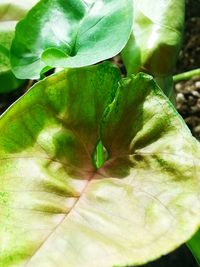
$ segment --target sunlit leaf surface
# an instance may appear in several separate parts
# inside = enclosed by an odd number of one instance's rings
[[[118,70],[109,64],[102,64],[97,66],[60,72],[38,83],[9,109],[0,119],[0,244],[0,267],[105,267],[135,265],[147,262],[171,251],[191,237],[200,224],[199,145],[191,135],[184,122],[149,75],[142,74],[121,80]],[[94,163],[94,154],[96,146],[100,139],[109,156],[105,163],[97,170]]]

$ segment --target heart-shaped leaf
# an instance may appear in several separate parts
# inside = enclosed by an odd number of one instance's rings
[[[19,78],[31,78],[38,79],[40,75],[48,66],[53,67],[77,67],[90,65],[111,57],[120,52],[127,42],[131,32],[132,24],[132,0],[67,0],[41,0],[28,14],[26,18],[17,25],[15,38],[12,46],[11,55],[11,60],[14,73]]]
[[[184,122],[152,79],[144,74],[138,74],[122,81],[117,69],[108,63],[81,69],[64,70],[38,83],[0,118],[0,208],[0,261],[3,267],[81,267],[105,267],[135,265],[146,262],[169,252],[190,238],[198,228],[200,222],[199,179],[199,145],[191,135]],[[94,159],[95,149],[100,137],[109,155],[109,159],[99,169],[95,169]]]
[[[175,65],[181,42],[184,22],[184,18],[185,0],[159,0],[155,1],[149,0],[133,0],[134,4],[134,9],[133,32],[125,48],[123,49],[122,54],[123,60],[129,74],[138,72],[139,71],[144,71],[156,77],[162,88],[167,92],[172,80],[171,76]]]
[[[28,9],[30,9],[36,0],[27,0],[20,3],[16,3],[16,1],[10,0],[1,0],[0,5],[0,93],[5,92],[11,91],[17,89],[24,81],[16,79],[14,75],[11,70],[10,59],[10,49],[17,21],[18,20],[24,17]]]

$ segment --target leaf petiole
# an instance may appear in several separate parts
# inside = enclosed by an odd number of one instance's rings
[[[188,80],[194,77],[195,76],[200,76],[200,68],[196,69],[189,71],[179,74],[173,76],[173,80],[175,83],[179,82],[183,80]]]

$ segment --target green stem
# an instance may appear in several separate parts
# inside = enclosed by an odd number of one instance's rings
[[[199,76],[198,75],[200,76],[200,68],[193,70],[179,74],[178,74],[174,76],[173,77],[173,81],[177,83],[178,82],[182,81],[183,80],[188,80],[195,76]]]

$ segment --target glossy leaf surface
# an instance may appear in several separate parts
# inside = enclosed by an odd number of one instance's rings
[[[136,73],[139,71],[143,71],[149,73],[158,79],[158,81],[163,89],[170,87],[169,80],[174,68],[182,39],[182,34],[184,23],[184,18],[185,0],[159,0],[155,1],[149,0],[133,0],[134,4],[134,10],[133,31],[128,43],[122,52],[123,60],[127,69],[128,73]],[[164,81],[160,78],[164,77]]]
[[[0,222],[0,261],[3,267],[81,267],[105,267],[135,265],[149,261],[171,251],[191,237],[197,229],[200,223],[199,178],[199,145],[191,135],[184,122],[149,75],[140,74],[122,81],[117,69],[109,64],[102,64],[97,66],[60,72],[38,83],[0,118],[0,161]],[[110,157],[98,171],[94,166],[93,155],[100,137]]]
[[[39,78],[41,73],[45,71],[48,66],[53,67],[79,67],[93,64],[111,57],[120,52],[127,42],[131,32],[132,24],[132,0],[75,0],[41,0],[29,13],[26,18],[17,25],[16,34],[12,47],[12,51],[11,58],[13,70],[15,74],[18,78]],[[30,33],[27,35],[23,33],[28,32]]]
[[[4,92],[8,92],[16,89],[24,82],[17,79],[14,75],[11,70],[10,59],[10,49],[17,21],[24,17],[28,9],[30,9],[35,2],[37,1],[33,0],[25,1],[19,1],[22,3],[16,3],[16,1],[8,0],[1,0],[0,5],[0,93]]]

